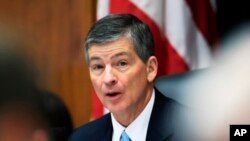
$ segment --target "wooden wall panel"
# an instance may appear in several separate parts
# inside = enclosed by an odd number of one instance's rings
[[[84,61],[83,50],[83,41],[88,30],[95,20],[95,8],[96,2],[92,0],[0,0],[0,22],[3,21],[8,24],[14,26],[24,33],[23,35],[31,38],[33,42],[33,47],[26,49],[31,53],[38,70],[39,83],[42,88],[49,90],[59,95],[65,102],[69,109],[73,119],[74,126],[77,127],[84,123],[88,122],[90,117],[91,105],[90,95],[91,91],[91,85],[88,72],[87,67]]]

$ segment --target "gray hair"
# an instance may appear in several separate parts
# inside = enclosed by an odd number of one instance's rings
[[[102,44],[114,41],[122,37],[126,36],[132,41],[134,49],[136,53],[143,62],[146,63],[149,57],[154,55],[154,43],[152,34],[148,26],[136,17],[130,14],[112,14],[114,15],[109,15],[101,19],[95,23],[88,33],[85,42],[84,47],[85,45],[84,51],[85,49],[85,58],[87,62],[88,65],[89,61],[89,56],[88,51],[92,44]]]

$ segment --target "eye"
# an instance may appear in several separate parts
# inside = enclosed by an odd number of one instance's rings
[[[123,61],[119,61],[118,64],[118,65],[122,67],[127,66],[128,63],[126,61],[122,60]]]
[[[98,74],[101,73],[104,68],[104,66],[99,64],[94,64],[96,65],[91,65],[90,68],[91,72],[96,73],[94,74]]]
[[[125,71],[128,67],[129,66],[128,61],[124,60],[120,60],[122,61],[118,61],[117,65],[116,65],[118,70],[123,71]]]
[[[93,67],[92,65],[92,70],[99,70],[103,68],[105,68],[101,65],[94,65]]]

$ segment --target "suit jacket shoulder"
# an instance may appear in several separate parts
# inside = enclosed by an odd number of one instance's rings
[[[81,141],[85,140],[94,141],[111,141],[112,139],[112,135],[113,129],[111,120],[111,116],[112,115],[109,114],[105,115],[99,119],[98,119],[80,127],[74,131],[69,140],[70,141]]]
[[[172,99],[167,97],[162,94],[156,89],[155,90],[155,100],[154,104],[149,123],[148,128],[148,130],[147,134],[146,141],[164,141],[173,140],[173,136],[176,135],[176,128],[177,128],[179,124],[181,119],[180,115],[182,111],[184,108],[184,106],[180,104],[176,101]]]

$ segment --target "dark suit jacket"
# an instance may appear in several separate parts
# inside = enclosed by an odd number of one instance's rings
[[[166,97],[162,94],[156,89],[155,90],[155,100],[148,127],[147,135],[146,137],[146,141],[167,141],[172,140],[174,135],[175,125],[178,121],[177,120],[178,118],[176,117],[181,107],[177,102],[171,99]],[[90,141],[112,141],[112,136],[113,130],[110,113],[105,115],[99,119],[89,123],[77,129],[71,136],[69,141],[85,141],[83,140]]]

